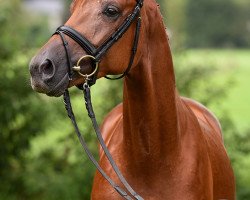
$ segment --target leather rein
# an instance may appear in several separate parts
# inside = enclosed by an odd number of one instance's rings
[[[129,63],[127,68],[123,74],[115,78],[111,78],[107,76],[104,77],[111,80],[116,80],[122,78],[127,75],[133,64],[138,45],[141,23],[140,11],[143,5],[143,0],[137,0],[137,3],[133,11],[118,28],[102,45],[97,48],[86,38],[82,35],[72,28],[68,26],[60,26],[53,35],[58,34],[62,40],[66,55],[68,68],[69,80],[72,80],[72,76],[75,71],[84,78],[86,82],[81,86],[77,86],[83,90],[86,108],[89,116],[92,122],[96,135],[103,150],[117,176],[123,185],[127,189],[125,190],[123,189],[110,178],[96,160],[93,155],[90,151],[86,143],[86,142],[81,134],[75,118],[71,104],[70,96],[68,90],[65,91],[64,96],[64,101],[68,116],[71,120],[79,140],[88,157],[102,175],[117,192],[125,199],[130,200],[134,199],[139,200],[143,200],[143,198],[134,191],[134,190],[129,184],[124,177],[113,159],[105,143],[101,134],[100,129],[97,123],[95,115],[92,104],[91,97],[90,87],[95,84],[97,77],[99,63],[104,55],[113,45],[117,41],[121,38],[135,20],[137,20],[136,25],[134,40]],[[66,34],[68,36],[76,42],[85,50],[88,55],[81,57],[78,61],[76,66],[72,66],[71,57],[68,43],[65,37]],[[81,62],[87,59],[91,59],[92,63],[93,70],[91,74],[82,74],[80,70],[81,70]]]

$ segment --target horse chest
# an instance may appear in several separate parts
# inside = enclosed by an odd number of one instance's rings
[[[190,155],[193,159],[187,159],[184,155],[182,161],[178,160],[172,162],[172,167],[168,163],[164,163],[164,161],[158,166],[148,160],[145,164],[138,166],[139,160],[131,160],[127,159],[128,154],[124,148],[123,131],[123,122],[120,108],[118,105],[113,114],[111,113],[105,121],[102,127],[103,135],[109,149],[114,158],[114,159],[124,175],[131,185],[146,199],[152,200],[169,199],[179,200],[198,199],[212,199],[212,192],[210,180],[203,177],[208,177],[209,171],[206,166],[210,166],[208,165],[200,166],[196,164],[196,160]],[[104,199],[122,199],[114,190],[103,178],[97,171],[94,180],[92,194],[92,200]],[[107,171],[109,175],[115,182],[119,183],[119,181],[104,155],[102,151],[100,153],[100,165]],[[120,110],[120,112],[116,111]]]

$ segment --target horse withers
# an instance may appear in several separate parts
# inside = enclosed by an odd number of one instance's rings
[[[63,27],[46,43],[32,60],[30,64],[31,83],[34,90],[52,96],[61,96],[70,86],[81,85],[92,79],[92,84],[98,79],[110,74],[115,75],[124,73],[123,102],[114,108],[106,117],[101,128],[103,138],[113,158],[123,175],[131,186],[143,199],[150,200],[170,199],[177,200],[216,200],[220,199],[235,200],[235,182],[232,168],[224,146],[219,123],[214,115],[203,106],[195,101],[180,96],[175,86],[175,80],[172,59],[164,24],[157,3],[153,0],[93,0],[73,0],[71,7],[71,16]],[[94,178],[91,199],[98,200],[123,199],[97,171]],[[123,189],[123,186],[101,148],[99,164],[109,177]],[[92,61],[84,60],[80,65],[77,61],[87,55],[93,56]],[[98,64],[98,69],[93,68],[93,62]],[[61,30],[65,27],[69,27],[69,31]],[[74,66],[79,66],[78,71],[74,70]],[[93,76],[87,76],[95,72]],[[80,71],[83,76],[79,75]]]

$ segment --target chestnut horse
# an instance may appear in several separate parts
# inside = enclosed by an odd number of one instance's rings
[[[126,179],[139,195],[148,200],[158,200],[162,199],[179,200],[217,200],[222,199],[235,200],[235,185],[233,172],[224,146],[219,123],[213,114],[200,104],[190,99],[180,97],[176,88],[172,59],[167,36],[159,8],[155,0],[145,0],[144,4],[140,11],[141,23],[140,35],[134,61],[129,72],[124,78],[123,103],[115,107],[106,117],[101,129],[104,140],[119,168]],[[75,29],[96,47],[100,46],[119,27],[134,9],[136,0],[73,0],[71,7],[71,15],[65,25]],[[67,53],[58,34],[49,40],[32,60],[30,65],[31,81],[33,89],[51,96],[61,96],[67,88],[84,83],[84,79],[75,72],[69,80]],[[115,75],[126,71],[128,63],[131,58],[131,48],[135,36],[136,22],[134,20],[126,32],[105,54],[100,63],[97,78],[103,77],[109,74]],[[91,200],[99,200],[122,199],[101,175],[97,172],[94,179]],[[67,46],[70,50],[70,61],[75,65],[81,56],[88,54],[75,41],[65,35],[64,39],[68,42]],[[99,164],[114,181],[120,183],[112,169],[102,150],[100,150],[100,157]],[[86,62],[81,70],[86,74],[91,73],[92,65]]]

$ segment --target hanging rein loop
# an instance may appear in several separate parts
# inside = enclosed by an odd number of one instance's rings
[[[141,196],[137,194],[134,190],[129,184],[124,177],[113,159],[102,137],[98,124],[96,120],[94,111],[92,105],[91,97],[90,88],[96,82],[99,65],[99,63],[104,54],[112,47],[115,42],[119,40],[128,29],[133,22],[137,19],[134,39],[130,58],[129,63],[127,68],[123,74],[116,78],[111,78],[106,76],[106,78],[112,80],[116,80],[121,78],[128,74],[133,64],[138,45],[141,23],[140,11],[143,5],[143,0],[137,0],[137,3],[133,11],[125,20],[121,25],[100,47],[96,48],[89,40],[72,28],[67,26],[62,26],[58,28],[54,34],[58,34],[62,41],[65,49],[68,67],[69,80],[71,80],[74,72],[78,73],[78,74],[84,78],[85,83],[80,87],[83,89],[85,104],[87,110],[93,126],[97,137],[101,146],[113,169],[121,182],[126,189],[126,191],[124,190],[113,181],[100,166],[89,149],[84,139],[81,134],[76,121],[71,104],[69,92],[67,89],[64,94],[64,99],[65,107],[67,111],[68,115],[71,120],[77,135],[81,144],[87,155],[97,169],[102,175],[109,183],[124,199],[131,200],[135,199],[138,200],[144,200]],[[82,56],[77,62],[76,66],[73,66],[71,59],[68,42],[66,40],[64,35],[68,36],[76,42],[85,50],[88,55]],[[83,74],[81,71],[81,63],[90,58],[92,65],[92,72],[89,74]],[[128,195],[127,190],[129,193]]]
[[[71,120],[79,140],[82,146],[88,157],[95,166],[100,173],[109,183],[124,199],[129,200],[135,199],[138,200],[144,200],[140,196],[135,193],[133,193],[133,198],[129,197],[131,196],[129,195],[109,177],[96,160],[93,155],[89,149],[87,144],[85,140],[80,132],[79,128],[76,122],[75,116],[72,109],[70,97],[69,92],[67,89],[64,94],[64,100],[66,111],[67,109],[68,116]],[[85,104],[87,105],[88,104],[88,114],[90,117],[94,117],[94,113],[92,108],[89,105],[90,103],[91,105],[91,99],[90,101],[89,98],[86,98],[91,93],[87,93],[89,92],[85,90],[89,86],[85,85],[84,90],[86,94],[85,100],[86,99],[88,99],[86,102],[89,102]]]

